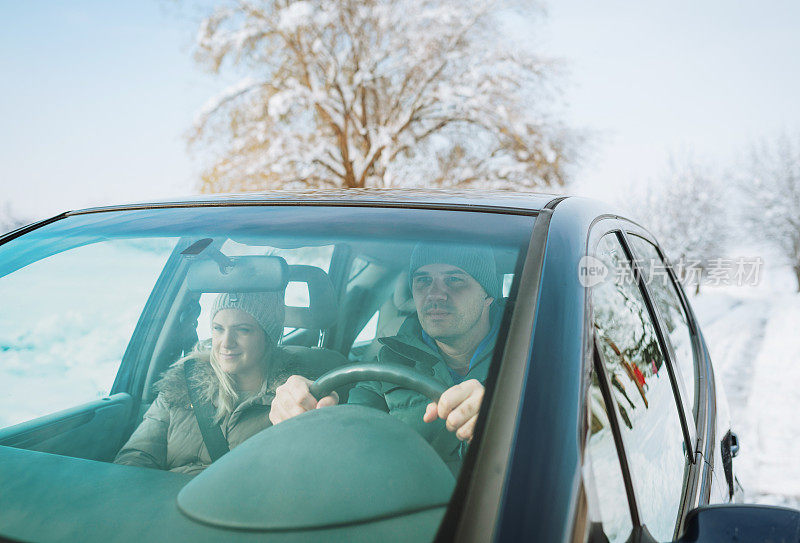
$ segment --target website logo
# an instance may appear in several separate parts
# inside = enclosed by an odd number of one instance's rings
[[[579,262],[579,282],[585,287],[592,287],[600,283],[605,280],[609,273],[607,266],[599,259],[589,255],[581,258]]]

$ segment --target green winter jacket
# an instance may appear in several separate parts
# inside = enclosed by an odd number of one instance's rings
[[[419,393],[390,383],[370,381],[360,383],[351,390],[348,399],[349,404],[364,405],[383,410],[398,418],[413,428],[428,441],[454,473],[458,472],[466,445],[451,432],[446,429],[445,421],[440,419],[427,424],[422,419],[430,399]],[[423,338],[423,332],[416,314],[407,317],[396,336],[378,339],[383,345],[378,355],[378,364],[398,364],[411,367],[421,374],[432,377],[449,388],[457,384],[437,348],[430,346]],[[479,351],[463,380],[477,379],[481,383],[485,382],[496,341],[496,324],[490,333],[489,341],[479,347]]]

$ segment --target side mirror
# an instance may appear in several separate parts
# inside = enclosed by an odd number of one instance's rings
[[[800,511],[788,508],[762,505],[743,504],[705,505],[688,512],[684,526],[684,532],[677,541],[681,543],[698,543],[717,542],[721,543],[744,542],[800,543]]]

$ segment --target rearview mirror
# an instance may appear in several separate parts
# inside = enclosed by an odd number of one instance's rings
[[[217,259],[199,260],[192,263],[187,274],[187,285],[189,290],[195,292],[248,292],[281,291],[285,288],[289,278],[289,267],[283,258],[275,256],[241,256],[229,258],[219,253],[220,258],[226,259],[224,264]]]
[[[681,543],[734,542],[780,542],[791,543],[800,542],[800,511],[788,508],[762,505],[745,504],[706,505],[695,509],[688,513],[684,526],[684,532],[677,541]]]

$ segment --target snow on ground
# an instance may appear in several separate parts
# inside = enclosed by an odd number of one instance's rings
[[[745,501],[795,507],[800,508],[800,464],[793,446],[800,432],[800,365],[796,361],[800,348],[800,298],[790,271],[779,267],[765,268],[763,280],[756,286],[706,287],[702,293],[691,300],[707,342],[715,369],[725,388],[729,404],[733,430],[738,434],[741,449],[734,461],[734,470],[745,491]]]
[[[151,241],[149,246],[139,246],[123,240],[105,242],[79,248],[49,257],[3,277],[0,281],[0,421],[0,428],[100,398],[109,393],[121,359],[142,309],[172,247],[168,242]]]

